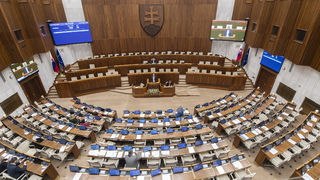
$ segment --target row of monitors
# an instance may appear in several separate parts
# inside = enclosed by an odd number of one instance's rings
[[[32,130],[32,129],[25,126],[14,119],[13,120],[11,116],[8,116],[9,121],[11,119],[13,123],[14,124],[16,125],[22,129],[26,130],[25,131],[30,133],[33,134],[38,137],[37,142],[41,143],[42,142],[41,138],[42,138],[52,141],[58,142],[58,143],[66,145],[68,143],[70,145],[74,145],[74,142],[70,141],[65,140],[67,139],[62,139],[54,138],[53,136],[49,135],[45,135],[40,132]]]
[[[134,112],[130,112],[129,110],[124,110],[123,114],[141,114],[142,112],[139,110],[135,110]],[[157,110],[156,113],[157,114],[161,114],[166,112],[167,113],[172,113],[175,111],[173,109],[169,109],[165,111],[161,110]],[[152,111],[148,110],[144,112],[144,114],[151,114],[151,112]],[[191,117],[192,119],[192,114]]]
[[[95,109],[101,111],[111,112],[114,111],[109,108],[105,108],[105,109],[101,107],[97,106],[99,107],[92,106],[94,105],[89,105],[85,103],[80,103],[80,99],[76,98],[78,97],[73,97],[73,100],[76,100],[75,104],[79,104],[83,106],[85,106],[91,109]]]
[[[112,176],[128,175],[127,172],[128,171],[121,171],[118,169],[110,169],[109,171],[109,175]],[[169,173],[169,170],[161,170],[160,168],[158,169],[157,169],[150,171],[150,173],[152,177],[158,175],[162,173],[166,174]],[[222,159],[224,160],[219,159],[217,160],[212,162],[212,167],[215,167],[220,166],[229,162],[227,159]],[[185,171],[190,171],[189,167],[184,167],[180,166],[182,167],[173,167],[172,170],[174,174],[177,173],[181,173]],[[129,173],[130,177],[142,175],[147,175],[147,171],[146,173],[141,173],[140,169],[135,169],[137,170],[130,170]],[[201,163],[194,166],[193,165],[193,170],[196,171],[200,170],[201,169],[210,167],[209,164],[204,164],[204,165]],[[88,173],[91,175],[99,175],[100,173],[100,169],[98,168],[89,168]],[[232,163],[239,160],[244,159],[244,156],[242,155],[235,155],[230,158],[230,163]],[[69,167],[71,172],[78,172],[80,171],[80,167],[78,166],[72,166],[70,165]],[[107,173],[106,170],[105,173]]]
[[[273,143],[268,145],[264,148],[265,152],[267,152],[275,146],[279,146],[282,142],[286,141],[291,138],[291,137],[296,135],[300,130],[304,128],[305,125],[307,125],[307,122],[311,119],[307,118],[301,125],[296,128],[291,132],[285,135],[284,137],[277,140]]]
[[[210,105],[211,104],[216,104],[214,103],[219,102],[225,99],[226,99],[231,96],[235,94],[232,92],[228,95],[226,95],[222,98],[217,99],[219,100],[214,100],[210,102],[207,102],[202,105],[199,104],[194,107],[197,108],[201,108],[199,107],[204,106],[205,107]]]
[[[204,55],[204,53],[202,52],[193,52],[193,53],[190,51],[185,52],[181,52],[175,51],[176,52],[168,51],[166,52],[147,52],[149,53],[145,52],[142,52],[128,53],[129,56],[136,55],[156,55],[163,54],[161,55],[170,54],[183,54],[192,55],[190,54],[197,55]],[[120,53],[117,53],[113,54],[108,54],[108,57],[111,57],[116,56],[114,57],[120,56]],[[103,58],[107,56],[104,55],[95,55],[94,58]],[[213,53],[209,52],[208,51],[207,55],[212,56],[213,56]],[[125,56],[128,54],[126,53],[121,53],[121,56]],[[87,58],[88,59],[92,59],[89,55]],[[217,54],[215,54],[215,56],[220,56]]]
[[[128,151],[134,148],[131,146],[123,146],[123,148],[121,147],[117,147],[113,145],[109,146],[108,145],[108,150],[117,150],[122,151],[120,150]],[[151,151],[152,150],[159,150],[158,147],[154,147],[148,146],[147,147],[143,147],[143,152]],[[174,146],[166,145],[162,145],[160,149],[163,150],[168,150],[173,149],[176,147]],[[182,149],[193,145],[191,144],[181,143],[179,144],[178,145],[178,149]],[[100,148],[101,147],[97,144],[93,144],[95,145],[91,145],[91,150],[99,150]],[[207,141],[205,141],[205,143],[201,140],[195,142],[195,146],[199,146],[205,144],[206,144]],[[221,140],[223,139],[216,137],[211,139],[211,143],[216,143]],[[141,148],[138,148],[135,150],[139,150]]]
[[[148,122],[144,119],[139,119],[139,121],[135,121],[132,119],[128,119],[125,121],[120,118],[119,118],[115,120],[117,121],[115,122],[120,123],[126,122],[128,123],[132,123],[136,122],[141,123],[145,123]],[[155,119],[151,119],[151,123],[155,123],[162,122],[162,120]],[[165,118],[164,117],[163,122],[169,122],[174,120],[169,118]],[[184,120],[184,118],[178,117],[177,118],[176,116],[175,121],[179,121]],[[188,116],[187,119],[192,119],[192,116]]]
[[[33,114],[37,114],[53,122],[57,122],[60,125],[68,125],[69,127],[76,128],[80,130],[86,130],[91,131],[92,129],[90,128],[85,127],[87,126],[80,125],[78,126],[72,123],[68,123],[62,120],[60,121],[52,117],[50,117],[47,115],[43,114],[35,109],[34,107],[33,109],[33,113],[30,113],[32,117]]]
[[[148,134],[148,131],[145,131],[145,132],[142,130],[136,130],[135,133],[136,135]],[[135,132],[133,132],[126,130],[121,130],[121,135],[125,135],[132,134]],[[180,132],[179,131],[179,129],[174,130],[173,128],[169,128],[171,129],[166,129],[166,133]],[[117,134],[119,132],[117,131],[113,131],[113,129],[107,129],[106,132],[108,134],[113,134],[113,133]],[[185,132],[189,130],[193,130],[193,129],[191,126],[188,130],[188,127],[182,127],[181,130],[183,132]],[[150,134],[154,135],[159,133],[157,129],[153,130],[152,131],[151,129]],[[202,129],[202,124],[198,124],[197,126],[196,124],[196,129]],[[160,131],[160,133],[163,133],[163,131]]]

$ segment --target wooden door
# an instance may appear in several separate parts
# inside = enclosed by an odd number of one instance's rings
[[[20,84],[29,102],[29,103],[34,105],[34,101],[38,101],[41,97],[41,95],[46,96],[46,93],[41,80],[38,74],[39,73],[37,73],[29,77],[21,82]]]
[[[277,72],[274,71],[262,65],[261,65],[257,80],[255,85],[256,89],[258,87],[260,87],[261,91],[264,92],[265,92],[265,96],[269,95],[271,91],[274,84],[275,80],[277,76]]]

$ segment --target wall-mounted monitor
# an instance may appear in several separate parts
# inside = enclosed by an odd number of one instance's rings
[[[265,51],[264,51],[262,56],[260,64],[261,64],[277,72],[279,72],[283,63],[284,59],[284,57],[282,56],[276,56],[272,55]]]
[[[33,57],[30,58],[30,59],[22,63],[16,63],[11,65],[11,68],[18,82],[20,82],[30,76],[39,71],[37,65],[37,63],[35,62]]]
[[[70,44],[81,43],[92,42],[92,38],[90,29],[89,24],[89,22],[85,21],[83,22],[78,22],[58,23],[53,23],[49,24],[53,39],[54,39],[55,45],[61,45]]]
[[[244,41],[246,31],[247,27],[247,21],[223,21],[213,20],[212,22],[210,39],[213,40],[235,41]]]

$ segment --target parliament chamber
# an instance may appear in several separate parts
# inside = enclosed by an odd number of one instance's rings
[[[143,1],[135,0],[1,0],[0,5],[0,71],[0,179],[19,180],[89,180],[94,179],[127,180],[135,179],[184,180],[201,179],[210,180],[275,179],[298,179],[313,180],[320,179],[320,154],[318,138],[320,134],[320,62],[320,36],[318,32],[320,25],[320,1],[306,0],[150,0]]]

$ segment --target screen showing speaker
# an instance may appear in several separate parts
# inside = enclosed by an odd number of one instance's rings
[[[235,41],[244,41],[246,31],[247,27],[247,21],[223,21],[213,20],[212,22],[210,39],[213,40]]]

